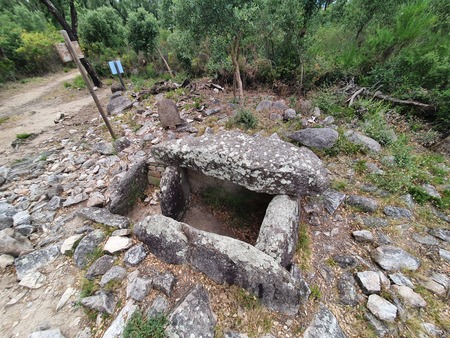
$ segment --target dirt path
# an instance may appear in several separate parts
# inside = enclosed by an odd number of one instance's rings
[[[56,130],[54,121],[58,113],[62,113],[66,116],[73,117],[79,113],[86,106],[95,106],[87,89],[81,90],[63,87],[65,82],[70,82],[79,72],[74,70],[68,73],[59,73],[37,79],[28,83],[15,85],[0,92],[0,137],[0,166],[28,155],[22,151],[19,153],[12,148],[11,144],[16,138],[17,134],[28,133],[45,134],[45,138],[52,136],[60,137],[68,133],[64,130]],[[108,88],[104,87],[97,91],[100,101],[105,105],[109,92]],[[38,141],[32,141],[31,147],[38,145]],[[97,117],[97,113],[91,117]]]

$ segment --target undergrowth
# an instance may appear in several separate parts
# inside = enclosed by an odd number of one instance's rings
[[[168,323],[168,320],[166,316],[160,315],[146,319],[144,315],[140,311],[136,311],[131,317],[127,323],[124,329],[123,334],[123,338],[143,338],[147,337],[156,338],[163,338],[167,337],[165,330]]]

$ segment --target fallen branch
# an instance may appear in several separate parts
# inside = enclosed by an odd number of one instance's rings
[[[354,101],[357,97],[358,96],[366,90],[366,88],[364,87],[362,88],[361,88],[354,93],[351,97],[351,98],[346,101],[347,102],[349,102],[349,107],[352,106],[352,105]]]

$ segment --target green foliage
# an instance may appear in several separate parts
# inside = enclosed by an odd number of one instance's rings
[[[318,300],[322,297],[320,289],[318,285],[312,285],[310,289],[311,292],[310,297],[311,298],[315,300]]]
[[[31,133],[19,133],[21,134],[16,134],[16,139],[18,139],[23,140],[28,138],[34,134]]]
[[[124,38],[125,32],[120,17],[114,9],[108,6],[104,6],[97,9],[87,11],[80,21],[79,28],[79,33],[82,40],[88,44],[94,44],[98,43],[107,48],[117,48],[124,47]]]
[[[140,338],[147,337],[158,338],[162,338],[166,337],[165,328],[168,323],[167,317],[163,315],[158,315],[158,316],[145,319],[144,315],[140,311],[136,311],[131,317],[127,323],[124,329],[123,336],[125,338]]]
[[[77,89],[81,89],[86,87],[86,85],[81,75],[77,75],[71,82],[64,82],[64,84],[63,84],[65,88],[70,88],[72,87]]]
[[[83,298],[88,297],[92,295],[97,291],[99,287],[95,281],[96,280],[89,280],[85,278],[83,278],[81,282],[81,285],[80,298]]]
[[[230,124],[228,126],[236,125],[242,127],[246,129],[251,129],[256,127],[258,123],[257,119],[250,110],[244,109],[240,109],[235,112],[235,113],[230,120]]]
[[[158,35],[158,23],[154,15],[148,12],[142,8],[140,8],[134,13],[130,14],[128,21],[128,25],[127,38],[131,46],[136,53],[141,52],[139,51],[149,54],[154,50],[156,46],[156,42]]]

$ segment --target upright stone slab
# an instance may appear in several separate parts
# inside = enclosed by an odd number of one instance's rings
[[[174,128],[178,125],[182,124],[183,122],[180,117],[177,106],[173,100],[167,99],[163,99],[158,102],[157,105],[159,118],[163,128]]]
[[[186,170],[182,168],[170,166],[171,167],[167,167],[161,178],[160,187],[161,194],[160,199],[160,203],[162,214],[168,217],[170,217],[176,220],[181,220],[186,210],[190,194],[190,187],[187,178]]]
[[[326,171],[318,157],[310,150],[304,147],[300,148],[278,139],[259,136],[251,136],[234,131],[211,135],[206,134],[198,138],[189,137],[181,139],[168,141],[152,147],[153,155],[168,164],[195,170],[206,175],[233,182],[253,191],[271,194],[283,194],[296,196],[321,193],[330,186]]]
[[[148,169],[145,158],[132,166],[119,183],[114,185],[112,189],[111,203],[108,209],[114,214],[125,215],[134,205],[136,201],[145,191],[148,185],[148,180],[147,175]]]
[[[280,264],[285,267],[289,266],[295,252],[298,239],[298,233],[299,215],[298,200],[285,195],[278,195],[273,198],[268,207],[264,219],[262,223],[257,241],[255,247],[272,257]]]

